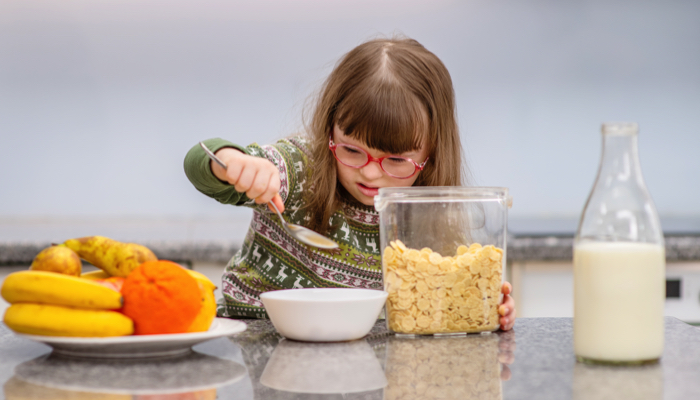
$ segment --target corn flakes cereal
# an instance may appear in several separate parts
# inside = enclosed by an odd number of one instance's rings
[[[384,270],[384,286],[389,295],[387,299],[387,322],[390,329],[398,333],[423,334],[490,331],[498,328],[498,309],[503,272],[503,250],[492,245],[483,246],[478,243],[459,246],[454,256],[444,256],[428,248],[418,250],[406,247],[400,240],[394,240],[384,250],[383,262]]]
[[[442,258],[440,254],[433,252],[431,254],[430,252],[429,259],[430,263],[434,265],[439,265],[442,260]]]

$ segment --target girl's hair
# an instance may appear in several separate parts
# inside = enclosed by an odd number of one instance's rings
[[[308,194],[309,227],[321,233],[328,233],[330,218],[339,205],[339,198],[342,187],[337,178],[336,161],[328,146],[330,134],[336,124],[349,136],[365,143],[368,147],[392,154],[398,154],[419,149],[423,145],[428,147],[428,162],[415,181],[414,186],[460,186],[464,175],[460,139],[456,118],[454,93],[450,76],[444,64],[433,54],[416,41],[408,38],[370,40],[356,47],[341,58],[321,88],[311,119],[305,130],[310,137],[313,164],[311,173],[313,188]]]

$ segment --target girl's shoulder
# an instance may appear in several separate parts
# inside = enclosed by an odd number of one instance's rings
[[[311,159],[309,143],[308,138],[299,135],[283,138],[272,144],[259,147],[260,156],[264,157],[271,161],[278,169],[280,174],[280,194],[285,203],[285,207],[291,211],[301,208],[304,202],[303,194],[309,190],[311,178],[311,169],[308,167]]]
[[[277,140],[274,144],[260,145],[255,143],[247,147],[247,153],[254,156],[263,157],[268,159],[277,165],[283,161],[290,164],[299,165],[299,162],[305,164],[310,160],[311,154],[308,138],[301,136],[291,136]]]
[[[280,139],[277,143],[277,145],[280,146],[290,147],[292,150],[300,152],[304,157],[308,159],[311,155],[311,151],[310,142],[307,136],[301,135],[295,135]]]

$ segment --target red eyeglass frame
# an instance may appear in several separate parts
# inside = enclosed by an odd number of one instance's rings
[[[331,136],[329,139],[329,148],[333,154],[335,159],[342,164],[349,167],[359,169],[364,167],[373,161],[378,163],[381,169],[388,175],[397,179],[407,179],[412,177],[418,172],[423,170],[429,158],[428,156],[421,165],[410,158],[392,155],[388,155],[383,157],[377,158],[374,157],[365,150],[356,146],[348,144],[335,144]],[[400,177],[392,174],[385,170],[382,164],[382,161],[387,158],[400,158],[411,162],[415,166],[414,171],[411,175],[404,177]],[[336,148],[339,146],[346,146],[359,151],[367,155],[367,162],[360,166],[348,165],[339,159],[336,154]]]

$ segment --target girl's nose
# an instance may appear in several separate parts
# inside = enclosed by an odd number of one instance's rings
[[[360,169],[361,174],[368,179],[377,179],[382,176],[383,172],[379,163],[372,161],[365,166]]]

